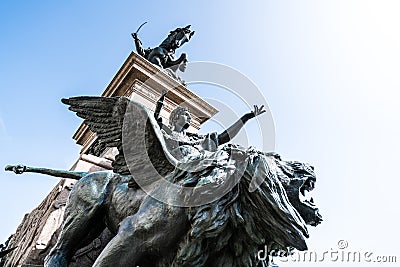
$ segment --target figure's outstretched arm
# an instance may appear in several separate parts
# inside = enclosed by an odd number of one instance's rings
[[[247,121],[267,111],[263,109],[264,105],[263,104],[260,108],[256,105],[254,105],[254,110],[244,115],[237,121],[227,129],[225,131],[218,135],[218,145],[221,145],[228,142],[237,135],[240,130],[244,125]]]
[[[75,171],[57,170],[45,168],[42,168],[28,167],[24,165],[7,165],[5,168],[6,171],[12,171],[16,173],[17,174],[21,174],[25,172],[30,172],[43,174],[57,177],[62,178],[68,178],[78,180],[89,173],[85,172],[77,172]]]

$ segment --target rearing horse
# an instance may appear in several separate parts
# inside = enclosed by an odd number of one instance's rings
[[[176,60],[175,54],[175,50],[181,46],[185,43],[189,41],[194,34],[194,31],[189,30],[191,25],[189,25],[183,28],[178,28],[170,32],[167,38],[157,47],[150,49],[150,48],[145,50],[142,48],[142,44],[137,35],[137,32],[131,34],[134,39],[137,52],[152,63],[162,68],[168,68],[175,65],[178,65],[186,60],[186,54],[182,53],[180,57]]]

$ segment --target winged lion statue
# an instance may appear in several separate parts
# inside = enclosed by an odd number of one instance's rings
[[[107,227],[114,235],[94,263],[94,267],[118,266],[267,266],[266,259],[257,258],[257,252],[267,244],[271,254],[288,255],[293,249],[306,250],[307,225],[316,226],[323,220],[313,200],[304,198],[305,193],[314,189],[316,180],[314,169],[311,165],[295,161],[284,161],[277,153],[268,153],[228,143],[240,130],[247,121],[265,112],[263,107],[254,106],[254,110],[244,115],[230,127],[221,133],[202,135],[186,132],[191,119],[190,110],[180,106],[170,114],[170,127],[163,125],[146,107],[125,97],[72,97],[61,101],[69,106],[98,137],[99,141],[110,147],[117,147],[119,152],[115,159],[112,172],[83,173],[40,169],[39,172],[61,177],[66,177],[78,179],[70,194],[65,212],[62,229],[57,242],[45,259],[45,267],[66,267],[77,250],[94,239]],[[35,168],[10,166],[6,168],[16,172],[35,171]]]

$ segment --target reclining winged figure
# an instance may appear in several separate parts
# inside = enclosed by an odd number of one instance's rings
[[[154,114],[141,104],[124,97],[74,97],[61,100],[96,133],[99,141],[110,147],[117,147],[119,152],[113,163],[113,172],[84,173],[39,169],[41,173],[78,179],[70,194],[65,213],[62,229],[57,242],[45,260],[45,266],[58,267],[67,266],[76,251],[96,238],[106,227],[115,235],[97,258],[93,266],[248,266],[267,266],[267,260],[257,258],[257,251],[267,246],[270,253],[286,256],[296,249],[306,251],[307,225],[317,226],[322,220],[314,201],[305,199],[301,196],[314,188],[316,180],[313,166],[295,161],[283,161],[276,153],[267,153],[228,143],[240,130],[247,121],[265,112],[263,107],[254,106],[254,110],[244,115],[224,132],[201,135],[186,132],[191,116],[187,108],[179,107],[170,114],[170,128],[156,120]],[[11,166],[7,169],[19,172],[36,170],[33,168],[19,168]]]

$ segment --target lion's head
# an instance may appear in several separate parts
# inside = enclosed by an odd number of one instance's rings
[[[279,175],[281,182],[285,189],[290,202],[293,206],[300,214],[306,223],[307,224],[312,226],[316,226],[322,222],[322,217],[319,213],[319,210],[315,204],[313,198],[308,195],[315,188],[316,180],[316,176],[314,171],[314,167],[308,164],[294,161],[281,162],[280,167],[283,173]]]

